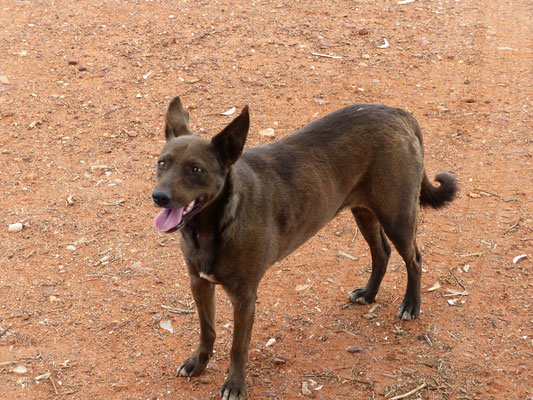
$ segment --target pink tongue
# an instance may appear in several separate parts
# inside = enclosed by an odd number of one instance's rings
[[[154,227],[161,232],[165,232],[170,230],[176,227],[181,221],[184,208],[175,208],[171,209],[165,209],[159,214],[155,217],[154,222]]]

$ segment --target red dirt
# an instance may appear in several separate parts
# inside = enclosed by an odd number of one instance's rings
[[[215,134],[232,118],[217,114],[249,103],[253,118],[248,146],[274,140],[257,132],[272,127],[278,139],[317,117],[352,103],[381,103],[410,110],[424,129],[428,175],[448,169],[457,175],[461,189],[458,199],[444,211],[423,210],[418,236],[424,259],[423,314],[414,322],[399,321],[395,315],[407,281],[400,258],[395,252],[376,305],[346,305],[346,292],[367,282],[370,258],[366,244],[359,235],[352,244],[356,225],[346,211],[295,253],[271,268],[261,284],[248,371],[249,398],[300,399],[304,380],[317,399],[381,399],[403,394],[426,384],[409,398],[438,399],[532,399],[533,328],[531,302],[533,249],[531,115],[531,3],[521,0],[504,2],[460,1],[418,1],[400,6],[396,1],[266,1],[244,2],[183,0],[172,6],[163,1],[0,1],[0,182],[2,186],[0,245],[0,383],[2,399],[215,399],[228,365],[231,318],[228,297],[219,289],[216,352],[204,376],[189,380],[175,378],[176,369],[195,347],[199,328],[196,314],[175,314],[161,306],[194,309],[177,235],[159,235],[151,226],[156,212],[150,201],[156,159],[163,140],[163,117],[170,99],[178,93],[190,109],[192,130],[204,136]],[[8,233],[8,224],[24,222],[20,233]],[[159,327],[160,320],[171,320],[174,334]],[[447,297],[447,289],[467,291],[468,295]],[[342,59],[319,57],[310,53],[332,54]],[[339,255],[340,251],[358,258],[354,261]],[[528,255],[513,265],[513,258],[521,254]],[[427,292],[438,281],[442,288]],[[447,300],[461,298],[453,307]],[[380,49],[386,37],[390,47]],[[278,341],[266,348],[270,337]],[[355,345],[359,353],[345,351]],[[15,373],[19,365],[28,372]]]

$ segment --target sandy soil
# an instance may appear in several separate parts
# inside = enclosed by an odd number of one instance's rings
[[[251,399],[301,399],[303,382],[317,399],[385,399],[418,389],[410,399],[532,399],[533,332],[531,275],[533,254],[531,97],[532,93],[531,3],[523,0],[501,2],[467,1],[329,1],[178,1],[29,1],[1,0],[0,5],[0,317],[0,383],[2,399],[214,399],[225,378],[232,327],[229,300],[219,290],[216,352],[204,376],[189,381],[175,377],[176,369],[195,347],[199,328],[177,235],[159,235],[151,226],[156,212],[151,203],[155,161],[163,142],[163,117],[170,98],[179,94],[190,109],[192,130],[207,137],[216,133],[232,119],[219,113],[249,103],[253,120],[248,145],[260,145],[288,134],[315,118],[351,103],[381,103],[406,109],[416,116],[424,132],[428,175],[447,169],[457,175],[461,189],[458,199],[443,211],[424,210],[418,236],[424,259],[423,314],[414,322],[398,321],[396,314],[407,277],[399,256],[394,253],[376,305],[347,305],[347,292],[366,283],[371,255],[360,234],[354,239],[355,225],[348,211],[339,216],[299,250],[269,270],[261,286],[249,361],[248,386]],[[22,232],[8,232],[8,224],[23,223]],[[258,134],[266,128],[274,129],[274,138]],[[173,334],[161,326],[169,321]]]

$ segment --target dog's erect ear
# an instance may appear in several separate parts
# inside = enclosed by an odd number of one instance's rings
[[[212,138],[212,142],[216,149],[223,163],[227,166],[234,164],[238,159],[242,153],[249,130],[250,120],[248,106],[245,105],[239,116],[234,119],[224,130],[214,137]]]
[[[173,138],[178,136],[191,134],[187,126],[189,119],[189,114],[185,110],[182,105],[181,101],[179,97],[175,97],[171,102],[168,108],[165,121],[165,136],[167,141]]]

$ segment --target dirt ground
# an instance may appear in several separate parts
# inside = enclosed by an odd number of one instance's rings
[[[413,391],[409,399],[532,399],[533,322],[532,297],[533,224],[532,207],[532,3],[527,1],[431,0],[400,4],[396,1],[319,1],[257,0],[252,2],[132,0],[28,1],[0,0],[0,347],[0,398],[10,399],[215,399],[226,375],[232,327],[229,299],[218,290],[217,339],[214,356],[204,376],[188,380],[175,377],[178,366],[195,349],[199,328],[177,234],[161,235],[151,225],[157,211],[151,203],[156,158],[163,143],[163,118],[170,98],[179,94],[190,112],[193,131],[207,137],[216,133],[233,118],[219,113],[250,104],[252,122],[248,146],[266,144],[335,109],[354,103],[381,103],[406,109],[416,116],[424,133],[428,175],[447,169],[457,176],[460,186],[459,198],[443,211],[423,210],[418,235],[424,262],[422,315],[415,322],[398,321],[396,314],[406,283],[406,270],[395,251],[376,304],[365,306],[347,305],[347,292],[366,283],[371,258],[349,212],[342,213],[304,246],[269,270],[261,285],[248,367],[248,388],[251,399],[295,399],[307,396],[322,399],[387,399]],[[23,223],[22,232],[9,232],[9,224]],[[274,137],[259,134],[268,127],[274,129]]]

